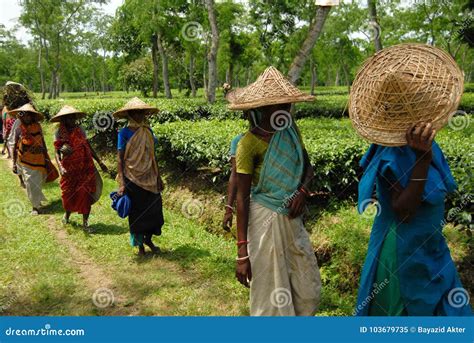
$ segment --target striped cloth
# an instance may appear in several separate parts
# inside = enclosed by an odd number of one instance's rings
[[[302,178],[304,164],[303,151],[301,139],[294,125],[283,130],[277,131],[273,136],[268,147],[263,164],[258,184],[252,191],[252,196],[253,200],[270,209],[278,213],[286,215],[289,213],[288,205],[297,190]]]

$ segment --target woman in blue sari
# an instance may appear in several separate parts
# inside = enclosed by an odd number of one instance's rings
[[[406,133],[407,145],[399,147],[389,147],[373,144],[362,159],[361,163],[364,173],[359,185],[359,212],[363,212],[367,204],[373,201],[373,192],[375,186],[379,207],[372,230],[365,264],[363,268],[355,314],[362,316],[459,316],[472,315],[468,293],[462,286],[442,231],[444,224],[444,203],[446,195],[454,191],[456,185],[442,151],[434,141],[436,132],[430,123],[420,123],[409,128]]]

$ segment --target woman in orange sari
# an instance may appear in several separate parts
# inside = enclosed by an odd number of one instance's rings
[[[65,213],[63,219],[63,223],[69,223],[70,216],[73,211],[83,215],[83,227],[86,232],[90,231],[88,221],[93,201],[93,195],[96,191],[96,171],[93,161],[93,157],[104,172],[108,171],[106,166],[101,162],[97,155],[88,142],[85,132],[81,126],[76,123],[77,119],[85,114],[70,106],[65,105],[50,121],[53,122],[59,122],[59,128],[56,133],[54,143],[56,154],[56,159],[61,176],[60,186],[62,191],[62,202]]]
[[[15,135],[15,142],[13,152],[13,172],[22,176],[24,182],[26,187],[28,197],[33,207],[31,214],[37,216],[40,212],[42,204],[46,199],[42,191],[42,186],[46,180],[48,167],[47,164],[49,157],[43,135],[41,126],[39,122],[44,116],[35,109],[30,103],[11,111],[8,114],[13,116],[20,120],[20,124]]]

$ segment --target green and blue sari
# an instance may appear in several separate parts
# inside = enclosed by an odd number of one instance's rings
[[[403,188],[408,185],[416,157],[414,152],[408,146],[398,147],[386,147],[373,144],[361,160],[361,165],[365,172],[359,184],[359,212],[363,212],[366,206],[374,196],[374,187],[380,208],[374,222],[365,263],[362,272],[357,304],[355,314],[362,316],[373,315],[380,316],[384,315],[435,316],[471,316],[472,312],[468,299],[467,290],[463,289],[442,231],[444,224],[445,196],[456,189],[456,185],[444,156],[438,145],[433,142],[432,150],[433,156],[426,181],[421,204],[413,218],[407,223],[399,222],[392,208],[390,186],[398,181]]]

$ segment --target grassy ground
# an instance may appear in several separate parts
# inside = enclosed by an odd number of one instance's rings
[[[155,240],[164,252],[158,256],[138,257],[129,245],[127,222],[118,218],[111,209],[107,194],[115,188],[115,182],[105,176],[103,197],[94,207],[90,222],[96,232],[85,234],[80,227],[81,217],[72,216],[73,224],[65,226],[61,224],[62,212],[59,185],[55,182],[45,186],[45,193],[49,201],[46,214],[38,217],[29,216],[29,206],[25,192],[19,187],[17,178],[11,174],[8,161],[0,159],[0,182],[4,196],[0,204],[0,303],[0,313],[8,315],[248,315],[248,292],[234,280],[234,266],[235,246],[230,235],[219,235],[218,227],[222,212],[222,188],[208,186],[212,181],[208,180],[198,183],[184,175],[179,179],[173,179],[168,175],[168,188],[164,194],[165,214],[166,223],[161,237]],[[350,315],[353,311],[361,267],[365,255],[372,218],[358,215],[352,203],[314,207],[307,224],[320,264],[323,283],[322,300],[319,315]],[[468,255],[468,239],[453,228],[448,226],[445,231],[455,261],[462,261]],[[48,145],[52,151],[51,139],[54,129],[52,125],[44,125]],[[197,204],[198,212],[191,210]]]
[[[94,207],[90,222],[95,231],[92,235],[86,234],[80,229],[81,218],[77,215],[72,217],[73,225],[61,225],[62,212],[58,182],[45,186],[45,194],[49,201],[46,214],[38,217],[29,216],[30,209],[25,192],[19,186],[16,178],[10,171],[9,162],[0,159],[0,185],[7,196],[2,200],[0,216],[0,285],[0,312],[10,315],[116,315],[244,315],[248,313],[247,306],[248,292],[234,280],[234,243],[212,234],[177,212],[165,211],[166,224],[161,238],[155,239],[164,252],[159,256],[138,257],[128,243],[128,224],[113,213],[107,194],[115,188],[115,181],[105,177],[103,198]],[[108,304],[113,294],[114,304],[103,308],[93,305],[94,293],[97,301]],[[49,135],[52,128],[46,127]]]

